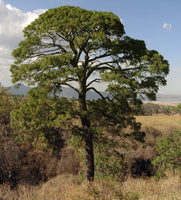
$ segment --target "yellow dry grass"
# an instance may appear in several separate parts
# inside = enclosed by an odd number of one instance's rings
[[[139,200],[181,200],[181,180],[180,175],[176,175],[174,176],[170,174],[169,173],[167,178],[163,178],[158,181],[154,178],[146,179],[133,179],[131,178],[126,181],[123,185],[122,190],[125,191],[130,191],[134,192],[139,196]]]
[[[168,174],[168,176],[157,181],[157,180],[153,178],[145,179],[136,179],[130,178],[124,182],[118,182],[111,180],[97,180],[93,183],[82,182],[81,184],[78,180],[78,177],[74,176],[66,175],[58,176],[50,180],[46,183],[41,186],[32,188],[34,187],[29,188],[24,186],[19,186],[19,195],[9,191],[6,196],[5,200],[12,200],[10,199],[19,200],[181,200],[181,178],[179,174],[175,175]],[[6,194],[5,193],[5,186],[0,186],[0,198],[4,199],[2,195]]]
[[[150,103],[164,106],[176,106],[181,103],[178,101],[145,101],[142,103],[147,104],[145,103]]]
[[[158,130],[159,131],[164,134],[171,133],[175,130],[181,129],[181,115],[155,115],[151,116],[137,116],[136,118],[137,122],[141,122],[143,130],[144,129],[150,127],[151,127]]]

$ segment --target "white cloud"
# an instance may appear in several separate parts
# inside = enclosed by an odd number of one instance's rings
[[[17,8],[13,7],[9,4],[5,4],[2,0],[0,0],[0,50],[0,82],[4,85],[10,85],[10,77],[9,68],[13,61],[11,55],[11,51],[12,53],[13,49],[17,48],[18,43],[23,39],[23,33],[22,31],[24,27],[25,27],[33,21],[41,14],[46,11],[42,9],[33,11],[34,12],[27,12],[25,13],[20,10]]]
[[[172,24],[166,23],[164,23],[162,27],[167,30],[170,31],[172,28]]]

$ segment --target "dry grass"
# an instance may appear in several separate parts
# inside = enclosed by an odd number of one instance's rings
[[[181,129],[181,115],[156,115],[152,116],[137,116],[136,119],[137,121],[142,123],[142,129],[144,130],[146,128],[151,127],[158,130],[159,131],[164,134],[171,134],[175,130]]]
[[[128,192],[126,191],[131,191],[137,193],[139,197],[140,200],[180,200],[181,198],[181,178],[179,174],[178,174],[174,176],[170,174],[169,173],[167,178],[163,178],[158,181],[154,178],[148,179],[133,179],[131,178],[126,181],[123,185],[122,190]]]
[[[50,180],[46,183],[41,186],[37,187],[31,187],[19,186],[19,193],[10,191],[7,186],[0,186],[0,199],[7,200],[70,200],[181,200],[181,178],[179,174],[175,175],[175,176],[168,174],[168,177],[161,179],[158,181],[153,178],[145,179],[136,179],[130,178],[122,183],[109,180],[110,181],[102,180],[97,180],[93,183],[88,183],[86,182],[80,183],[77,176],[64,175],[54,178]]]
[[[36,195],[37,187],[21,185],[17,190],[11,190],[9,186],[5,184],[4,185],[0,185],[0,200],[34,200]]]
[[[145,101],[147,102],[142,102],[146,104],[147,103],[151,103],[159,105],[170,106],[176,106],[181,103],[178,101]]]

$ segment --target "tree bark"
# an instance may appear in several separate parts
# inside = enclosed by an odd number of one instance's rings
[[[85,117],[81,117],[82,125],[84,131],[85,141],[85,147],[86,163],[86,169],[87,167],[86,175],[86,179],[89,181],[93,181],[94,179],[94,159],[93,142],[93,134],[90,128],[90,122],[87,118],[87,116],[83,116]]]
[[[93,142],[93,134],[90,128],[91,126],[90,121],[87,116],[87,112],[86,97],[86,90],[80,83],[79,96],[80,112],[80,116],[83,130],[84,132],[85,142],[85,146],[86,164],[86,179],[89,181],[93,181],[94,179],[94,159]]]
[[[93,137],[91,131],[89,131],[88,136],[85,141],[85,146],[86,158],[86,162],[87,170],[86,177],[88,181],[94,181],[94,159],[93,144]]]

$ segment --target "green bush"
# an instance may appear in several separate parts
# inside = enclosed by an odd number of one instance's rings
[[[181,169],[181,131],[179,131],[174,134],[170,136],[164,136],[164,137],[157,140],[157,144],[155,147],[155,149],[158,154],[156,157],[153,161],[153,165],[157,166],[158,170],[157,172],[159,176],[163,175],[164,172],[168,169],[172,170],[174,173],[175,169]]]

